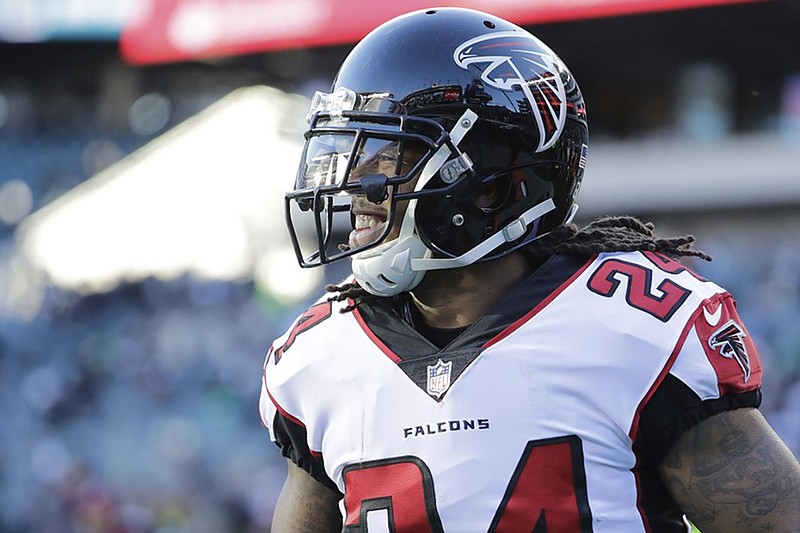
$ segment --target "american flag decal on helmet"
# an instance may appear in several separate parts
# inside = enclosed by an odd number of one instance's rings
[[[585,169],[587,163],[588,151],[588,147],[586,144],[582,144],[581,147],[579,162],[579,168],[584,169]]]
[[[567,114],[566,92],[561,75],[564,68],[560,61],[546,46],[533,36],[513,31],[506,31],[482,35],[471,39],[458,46],[452,56],[457,65],[467,70],[473,65],[484,68],[479,76],[484,84],[506,92],[522,91],[529,106],[539,131],[539,144],[536,151],[540,152],[549,148],[558,140],[564,127]]]

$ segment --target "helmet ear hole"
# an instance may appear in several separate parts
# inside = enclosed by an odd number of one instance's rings
[[[485,183],[472,197],[475,206],[487,213],[502,207],[507,201],[513,186],[512,181],[506,173]]]

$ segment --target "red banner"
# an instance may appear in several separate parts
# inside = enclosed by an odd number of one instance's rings
[[[120,47],[123,58],[132,64],[147,64],[239,55],[265,51],[354,43],[379,24],[405,12],[431,7],[430,0],[141,0],[143,11],[122,31]],[[457,6],[487,11],[521,25],[685,8],[764,1],[769,0],[459,0],[439,0],[432,3],[438,6]]]

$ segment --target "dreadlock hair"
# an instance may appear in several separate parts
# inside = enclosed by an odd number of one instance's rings
[[[524,249],[529,257],[540,260],[555,254],[579,256],[584,255],[588,256],[604,252],[619,252],[648,251],[660,253],[672,259],[694,257],[707,261],[712,260],[709,255],[693,247],[695,240],[694,236],[688,235],[665,238],[656,238],[652,222],[645,223],[632,216],[609,216],[596,219],[582,228],[572,224],[559,226],[543,237],[534,241]],[[354,310],[361,304],[377,297],[367,292],[356,282],[339,284],[330,284],[325,286],[326,291],[333,294],[327,300],[336,302],[351,299],[353,303],[342,309],[343,313]]]
[[[550,233],[531,243],[529,252],[538,257],[556,254],[573,255],[589,255],[604,252],[650,251],[660,253],[674,259],[686,257],[696,257],[709,262],[712,257],[701,251],[693,248],[694,236],[689,235],[665,238],[656,238],[654,231],[654,226],[651,222],[645,223],[632,216],[610,216],[596,219],[580,229],[573,224],[558,226]]]

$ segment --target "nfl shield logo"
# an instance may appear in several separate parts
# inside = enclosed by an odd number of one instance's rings
[[[447,391],[451,383],[452,362],[444,363],[440,358],[434,366],[427,366],[427,392],[432,396],[438,399]]]

